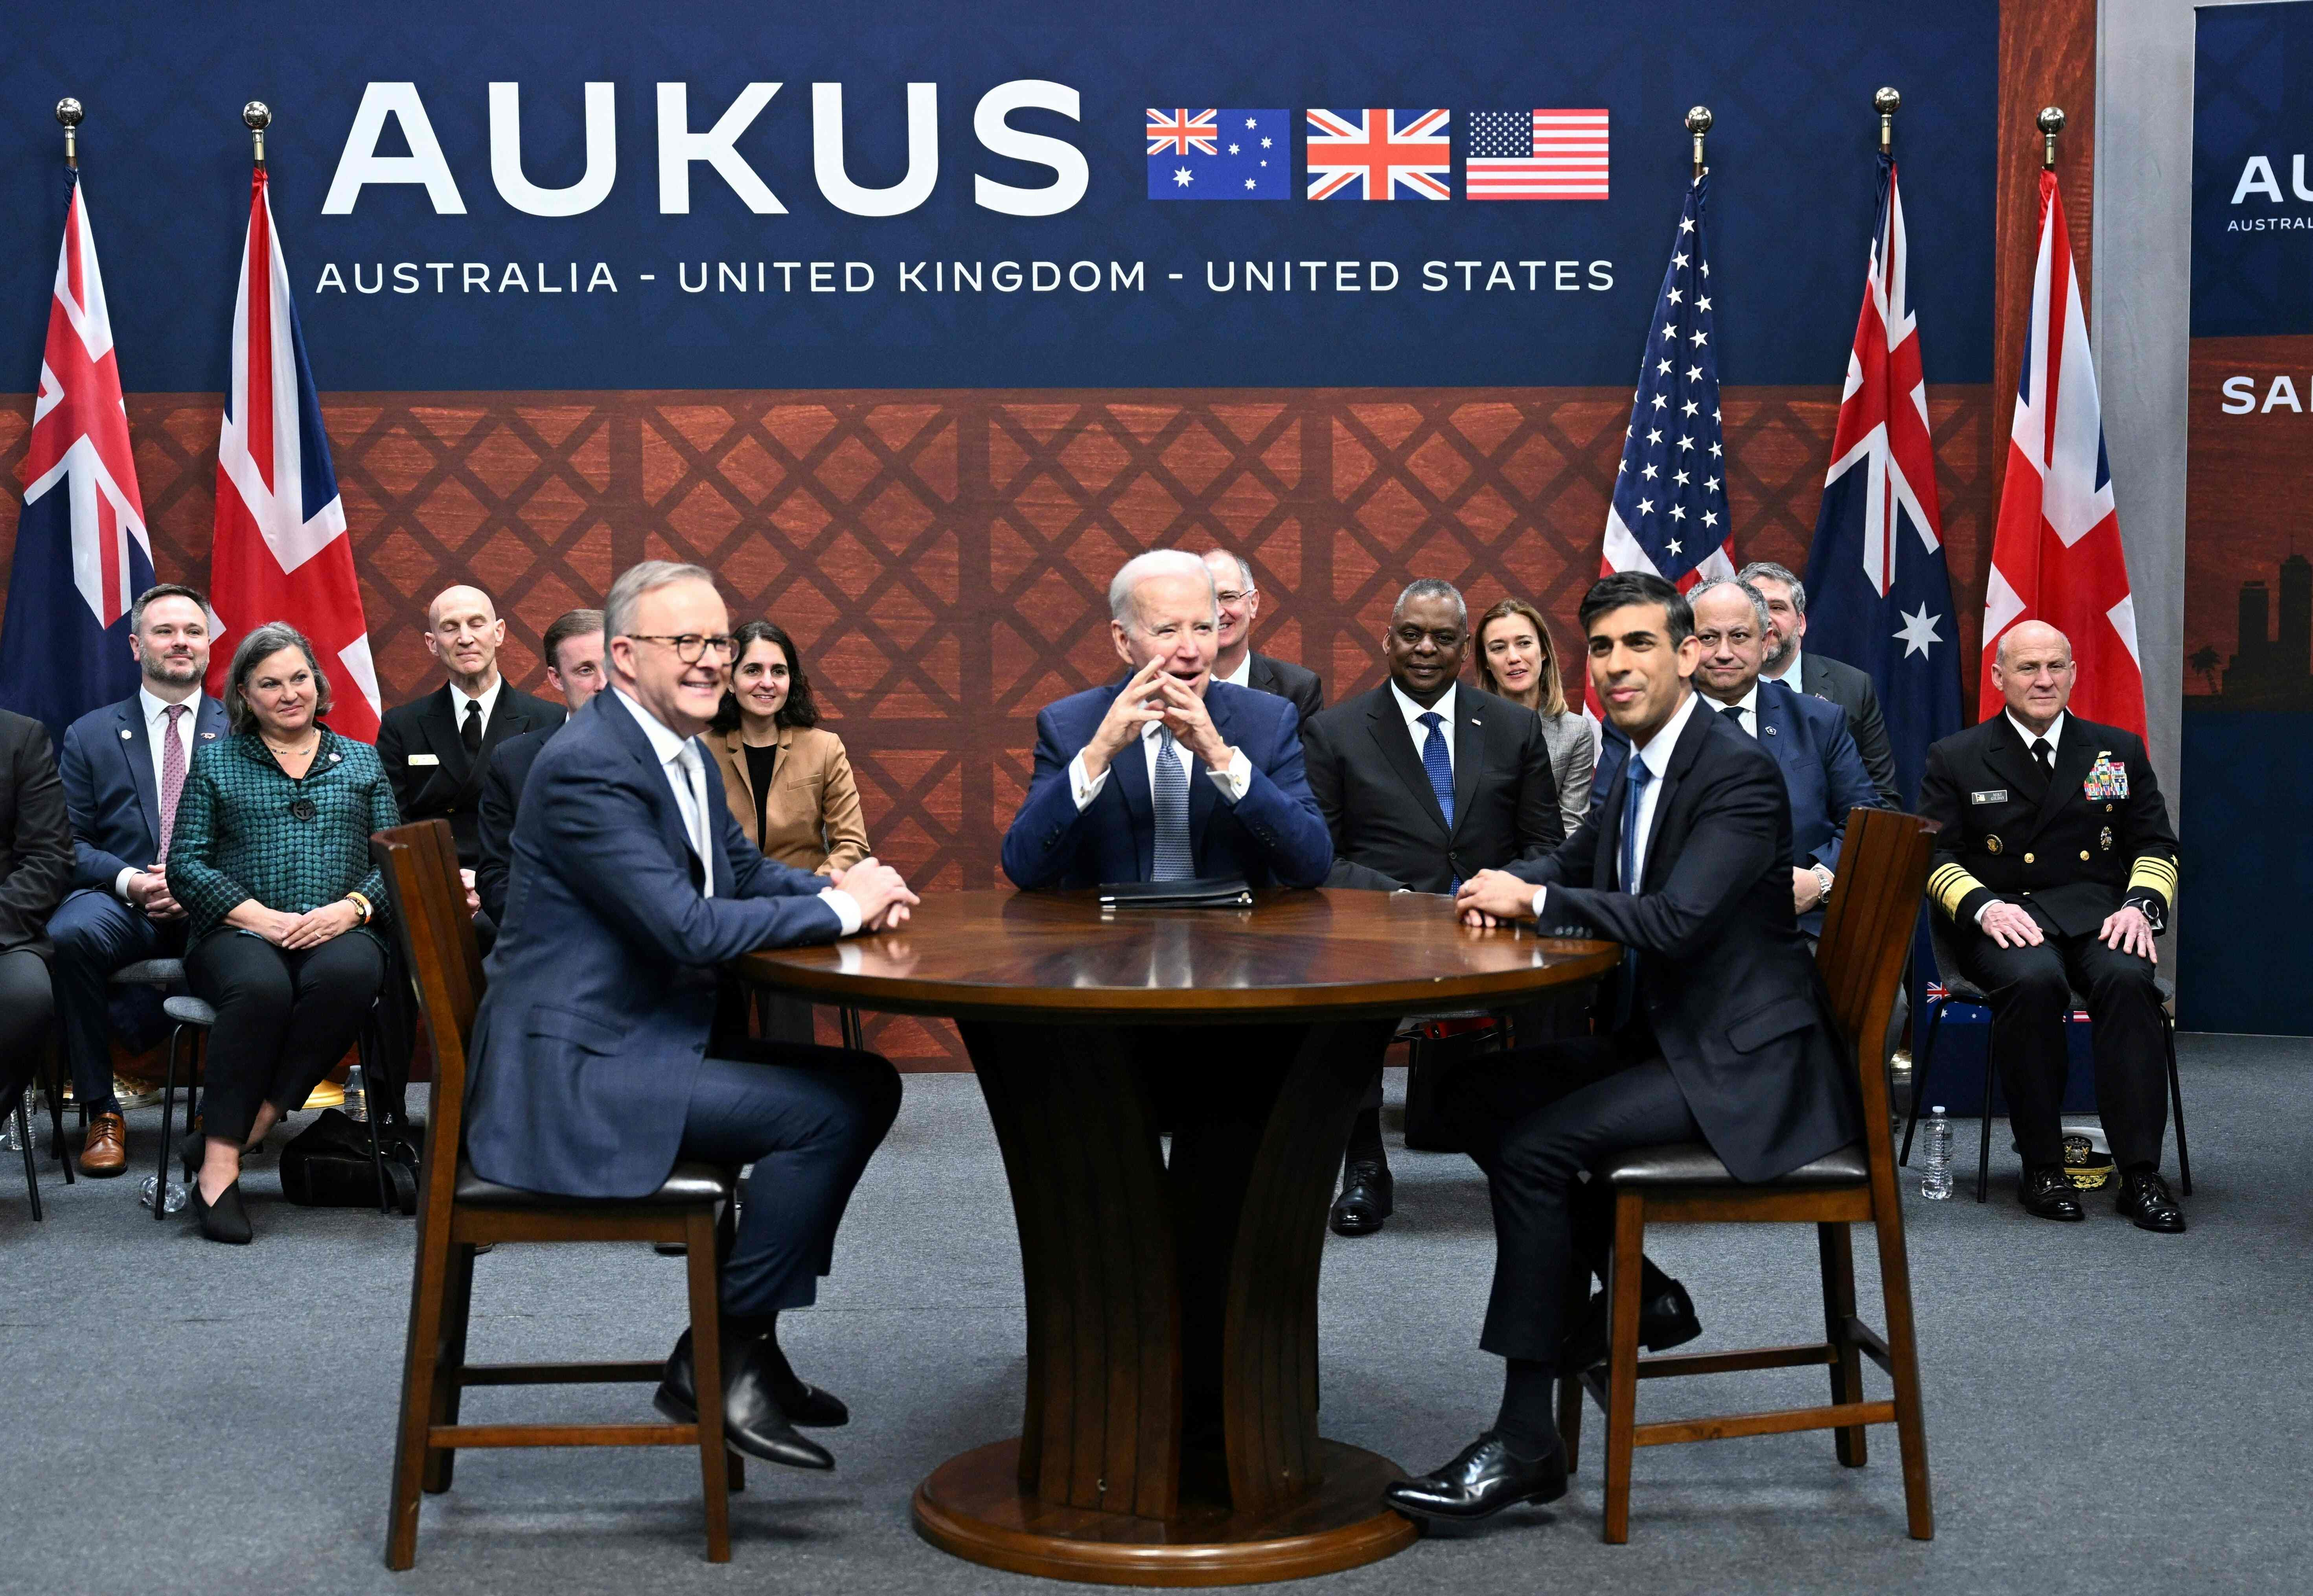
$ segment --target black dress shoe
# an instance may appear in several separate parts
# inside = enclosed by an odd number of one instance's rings
[[[2064,1221],[2079,1221],[2084,1217],[2076,1190],[2065,1170],[2059,1165],[2026,1169],[2019,1186],[2019,1202],[2028,1213],[2045,1219]]]
[[[1341,1191],[1330,1212],[1329,1221],[1332,1231],[1346,1238],[1376,1233],[1394,1211],[1394,1180],[1385,1163],[1360,1160],[1347,1164]]]
[[[204,1199],[197,1178],[190,1183],[189,1205],[199,1224],[202,1235],[210,1240],[234,1245],[247,1245],[253,1239],[253,1230],[242,1203],[238,1180],[225,1186],[213,1204]]]
[[[1563,1448],[1554,1443],[1547,1455],[1532,1460],[1517,1458],[1493,1431],[1488,1431],[1439,1469],[1418,1477],[1398,1481],[1385,1489],[1385,1501],[1401,1512],[1432,1518],[1479,1520],[1521,1503],[1548,1503],[1566,1495],[1568,1477]]]
[[[733,1448],[764,1461],[804,1468],[825,1470],[834,1468],[832,1454],[796,1430],[771,1389],[773,1373],[762,1338],[724,1338],[724,1428],[726,1442]],[[697,1422],[695,1380],[690,1333],[686,1330],[671,1356],[653,1403],[661,1413],[681,1424]]]
[[[1664,1290],[1653,1297],[1640,1300],[1640,1342],[1649,1351],[1660,1352],[1695,1339],[1702,1330],[1690,1297],[1678,1280],[1669,1279]],[[1591,1296],[1583,1317],[1563,1341],[1560,1368],[1569,1371],[1582,1371],[1605,1361],[1609,1354],[1609,1297],[1602,1291]]]
[[[832,1428],[849,1424],[848,1406],[837,1397],[799,1380],[790,1378],[778,1380],[778,1398],[789,1423],[801,1427]],[[695,1384],[691,1330],[686,1327],[669,1359],[658,1394],[661,1411],[680,1415],[682,1423],[696,1421]]]
[[[2117,1211],[2142,1229],[2160,1233],[2183,1233],[2186,1228],[2185,1214],[2158,1171],[2144,1171],[2124,1175],[2116,1204]]]

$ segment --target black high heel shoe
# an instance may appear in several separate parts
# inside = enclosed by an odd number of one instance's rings
[[[234,1245],[247,1245],[253,1239],[253,1230],[242,1199],[238,1179],[224,1189],[213,1204],[202,1196],[198,1178],[192,1179],[189,1205],[198,1221],[202,1235],[210,1240]]]

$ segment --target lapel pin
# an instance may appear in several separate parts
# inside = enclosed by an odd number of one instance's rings
[[[1766,735],[1772,736],[1778,735],[1778,728],[1771,725],[1763,728]]]
[[[213,731],[203,731],[198,734],[201,740],[214,740],[218,734]]]
[[[125,741],[133,740],[133,734],[130,729],[123,728],[119,733],[121,739]]]

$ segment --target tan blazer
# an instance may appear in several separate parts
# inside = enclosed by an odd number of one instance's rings
[[[779,727],[778,752],[767,807],[764,835],[755,835],[755,801],[740,731],[706,737],[720,766],[727,804],[733,817],[768,858],[795,869],[823,874],[849,868],[868,855],[870,848],[853,773],[841,738],[826,729]]]

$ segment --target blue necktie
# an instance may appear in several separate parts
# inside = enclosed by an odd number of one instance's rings
[[[1154,825],[1152,881],[1190,880],[1194,875],[1193,854],[1190,838],[1188,777],[1169,730],[1159,730],[1153,789]]]
[[[1623,892],[1634,895],[1640,889],[1642,863],[1639,850],[1640,809],[1645,790],[1654,779],[1650,769],[1633,749],[1626,763],[1627,785],[1621,833],[1618,885]],[[1626,947],[1622,961],[1614,1028],[1619,1029],[1630,1019],[1634,1004],[1637,965],[1637,950]]]
[[[1443,735],[1443,718],[1434,710],[1419,715],[1418,720],[1427,730],[1420,754],[1425,771],[1450,833],[1455,819],[1453,769]]]

